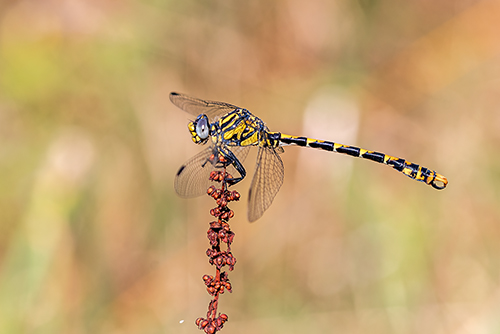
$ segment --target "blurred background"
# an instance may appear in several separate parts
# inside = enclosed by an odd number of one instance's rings
[[[234,292],[220,297],[219,310],[230,317],[222,333],[500,333],[500,20],[500,2],[467,0],[419,1],[363,0],[356,1],[298,0],[268,1],[70,0],[2,0],[0,10],[0,333],[200,333],[193,321],[205,315],[210,298],[200,277],[215,271],[207,262],[209,210],[215,204],[210,198],[180,199],[173,190],[173,178],[180,165],[202,148],[193,144],[186,126],[191,117],[171,104],[167,95],[172,91],[243,106],[264,120],[271,130],[345,143],[398,156],[430,168],[448,177],[449,187],[441,192],[411,180],[381,164],[315,150],[288,147],[282,156],[286,169],[284,185],[271,207],[260,220],[250,225],[246,220],[247,194],[254,168],[255,153],[245,160],[249,177],[236,186],[243,200],[230,206],[237,213],[231,224],[236,235],[232,250],[238,261],[230,276]]]

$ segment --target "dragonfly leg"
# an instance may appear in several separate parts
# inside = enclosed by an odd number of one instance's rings
[[[227,177],[226,182],[231,186],[241,181],[245,178],[246,174],[246,170],[236,156],[230,150],[226,150],[220,149],[220,153],[221,157],[219,158],[219,161],[225,163],[226,166],[230,165],[234,165],[233,166],[240,175],[239,177],[234,177],[228,178]],[[221,158],[224,160],[226,161],[221,161]]]

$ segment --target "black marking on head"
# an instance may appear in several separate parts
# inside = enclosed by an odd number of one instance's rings
[[[393,167],[395,169],[399,171],[403,171],[403,170],[405,166],[405,160],[400,158],[395,158],[397,159],[390,159],[387,161],[387,165],[389,165]]]
[[[383,163],[385,154],[384,153],[374,152],[367,152],[363,154],[362,157],[376,162]]]
[[[186,166],[184,165],[180,167],[176,175],[177,176],[178,176],[182,173]]]
[[[334,149],[334,144],[331,142],[321,142],[313,141],[315,142],[310,142],[308,146],[312,148],[319,148],[328,151],[333,151]]]
[[[336,149],[337,152],[353,156],[358,157],[360,156],[360,149],[359,147],[351,146],[343,146]]]

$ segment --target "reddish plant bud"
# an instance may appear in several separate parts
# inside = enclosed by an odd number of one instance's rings
[[[199,327],[203,328],[202,329],[206,327],[209,323],[210,322],[206,319],[202,319],[201,317],[202,320],[199,325]]]
[[[225,314],[220,314],[219,318],[223,320],[223,322],[227,321],[228,320],[228,316]]]
[[[222,227],[220,223],[218,221],[214,221],[210,223],[210,228],[213,229],[220,228]]]
[[[229,219],[230,218],[234,217],[234,213],[231,209],[228,214]]]
[[[212,334],[215,333],[215,327],[212,325],[210,325],[208,326],[203,330],[208,334]]]

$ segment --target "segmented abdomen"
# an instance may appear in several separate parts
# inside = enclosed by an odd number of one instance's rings
[[[404,159],[387,155],[383,153],[364,149],[354,146],[350,146],[327,141],[318,140],[305,137],[300,137],[282,134],[276,132],[270,134],[270,137],[276,139],[273,145],[295,145],[320,149],[362,158],[385,164],[391,167],[413,179],[420,181],[432,186],[436,189],[444,189],[447,185],[448,181],[444,176],[434,171],[422,166],[409,162]]]

